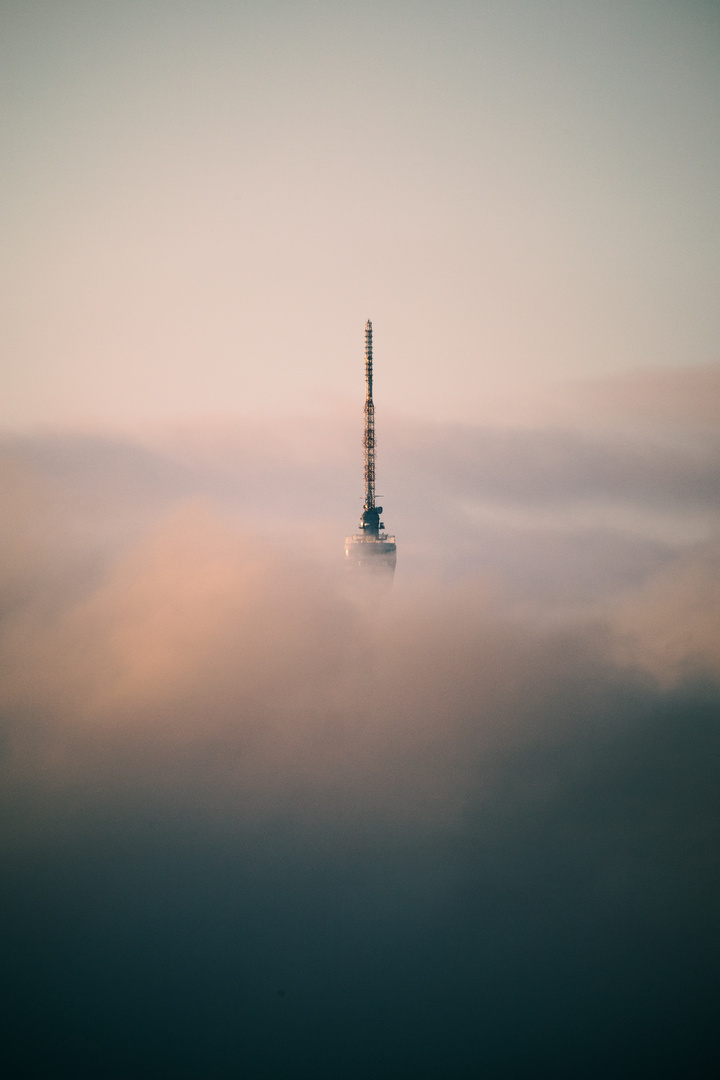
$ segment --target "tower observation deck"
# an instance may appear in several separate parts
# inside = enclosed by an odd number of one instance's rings
[[[365,492],[364,505],[359,526],[360,533],[345,537],[345,559],[349,570],[378,571],[385,577],[392,577],[396,562],[396,550],[395,537],[383,531],[385,527],[379,516],[384,512],[382,506],[376,505],[375,486],[375,424],[373,394],[373,372],[372,323],[368,320],[365,326],[365,366],[366,388],[364,436],[363,440]]]

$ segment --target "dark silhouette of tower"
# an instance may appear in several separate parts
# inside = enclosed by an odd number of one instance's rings
[[[349,569],[362,572],[377,571],[385,577],[392,577],[396,562],[396,550],[395,537],[382,531],[385,527],[380,518],[384,508],[375,504],[375,428],[373,387],[372,323],[368,320],[365,326],[365,360],[366,394],[364,413],[365,419],[363,444],[364,454],[365,500],[360,522],[360,533],[345,538],[345,561]]]

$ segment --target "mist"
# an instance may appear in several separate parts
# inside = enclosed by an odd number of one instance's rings
[[[717,782],[719,688],[717,438],[680,394],[677,405],[638,427],[593,405],[594,424],[557,417],[481,425],[425,425],[389,416],[381,446],[387,524],[398,534],[398,571],[390,593],[367,593],[345,579],[341,537],[354,527],[359,506],[357,418],[235,420],[127,434],[62,430],[5,438],[1,466],[6,516],[2,569],[3,975],[9,1031],[4,1048],[12,1076],[328,1077],[710,1076],[717,1059]]]
[[[0,767],[2,1076],[203,1080],[443,1080],[607,1077],[685,1080],[718,1074],[718,694],[720,675],[719,69],[717,4],[694,0],[332,2],[271,0],[4,0],[0,4],[0,105],[3,175],[0,319]],[[399,551],[393,588],[381,595],[347,579],[342,549],[362,510],[362,324],[374,321],[379,500]]]

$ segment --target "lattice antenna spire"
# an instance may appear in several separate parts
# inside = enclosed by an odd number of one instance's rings
[[[396,562],[396,538],[382,531],[385,527],[380,517],[384,509],[376,504],[375,483],[375,435],[373,389],[372,323],[369,319],[365,325],[365,349],[366,395],[364,414],[365,419],[363,440],[364,452],[365,498],[359,526],[359,533],[345,538],[345,554],[347,567],[355,574],[364,574],[363,581],[374,580],[374,572],[380,572],[386,583],[391,581]]]
[[[365,426],[363,443],[364,449],[365,499],[364,510],[375,510],[375,442],[373,388],[372,333],[372,324],[369,319],[365,325],[365,361],[366,379]]]

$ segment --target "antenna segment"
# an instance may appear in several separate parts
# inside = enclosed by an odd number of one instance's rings
[[[366,398],[364,411],[365,425],[363,444],[364,452],[365,498],[364,508],[366,510],[375,510],[375,441],[374,418],[373,387],[372,330],[372,324],[369,319],[365,325],[365,354]]]

